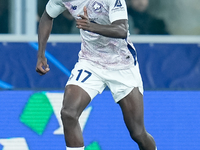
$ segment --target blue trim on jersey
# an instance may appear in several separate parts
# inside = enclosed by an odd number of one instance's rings
[[[137,55],[136,51],[127,41],[127,39],[125,39],[126,43],[127,43],[127,47],[131,53],[134,59],[134,65],[138,64],[137,63]]]
[[[71,73],[66,67],[65,69],[65,66],[58,61],[55,57],[46,51],[45,54],[46,58],[50,61],[58,68],[65,74],[69,77],[70,77]],[[29,42],[29,43],[34,49],[38,51],[38,44],[33,42]]]
[[[13,89],[15,87],[7,83],[0,80],[0,88],[5,89]]]
[[[127,46],[132,55],[134,59],[134,65],[138,64],[137,63],[136,57],[136,55],[137,57],[136,52],[131,45],[127,43]]]

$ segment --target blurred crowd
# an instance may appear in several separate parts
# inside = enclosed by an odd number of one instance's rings
[[[76,28],[75,24],[75,20],[74,19],[68,11],[67,10],[65,11],[60,15],[56,18],[55,18],[53,23],[52,34],[78,34],[79,32],[80,31]],[[46,5],[48,1],[49,0],[44,0],[40,1],[38,0],[38,23],[39,21],[39,20],[42,15]]]
[[[128,9],[129,19],[129,29],[131,34],[140,34],[144,35],[149,34],[157,35],[164,34],[169,34],[167,30],[166,25],[163,19],[155,17],[148,12],[149,0],[129,0],[127,5]]]
[[[160,18],[157,18],[152,15],[148,13],[147,9],[149,5],[149,0],[127,0],[127,5],[129,17],[129,30],[131,34],[155,34],[153,35],[160,34],[169,34],[166,28],[165,22]],[[65,11],[64,13],[57,17],[54,21],[54,25],[52,31],[52,33],[59,34],[64,34],[66,33],[71,34],[69,33],[75,34],[79,32],[76,28],[75,26],[75,22],[73,18],[68,11]],[[38,14],[40,18],[48,0],[44,0],[42,1],[38,1]]]
[[[184,0],[164,1],[160,0],[126,0],[129,20],[129,30],[131,34],[144,35],[200,35],[200,18],[198,14],[200,13],[199,4],[200,6],[200,0],[190,0],[192,1]],[[75,25],[75,21],[68,11],[66,11],[57,17],[54,21],[52,32],[54,34],[78,34],[79,32]],[[10,19],[9,3],[12,0],[0,0],[0,33],[10,33],[9,29],[10,25],[9,23]],[[45,6],[48,0],[37,0],[38,6],[37,5],[38,11],[38,22],[45,8]]]
[[[9,18],[8,15],[9,17],[8,12],[8,1],[6,0],[1,0],[0,5],[0,33],[3,33],[4,34],[9,32]]]

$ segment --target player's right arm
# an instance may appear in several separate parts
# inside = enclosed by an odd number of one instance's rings
[[[45,56],[45,51],[47,42],[50,34],[52,30],[53,20],[53,18],[55,18],[65,10],[66,10],[62,2],[62,0],[51,0],[47,3],[46,8],[46,9],[43,14],[39,22],[38,35],[38,43],[39,47],[38,51],[37,60],[36,71],[41,75],[43,75],[47,73],[50,69],[49,70],[49,65],[47,64],[47,60]]]
[[[47,60],[45,56],[45,52],[46,44],[52,29],[53,22],[53,18],[52,18],[47,14],[46,10],[45,10],[41,18],[39,23],[38,34],[38,43],[39,47],[38,51],[37,60],[36,70],[40,75],[44,75],[45,74],[50,70],[48,64],[47,65]]]

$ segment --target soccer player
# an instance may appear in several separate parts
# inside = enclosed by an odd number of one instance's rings
[[[130,133],[131,138],[136,142],[141,150],[155,150],[156,148],[154,139],[146,130],[144,125],[143,110],[143,85],[139,69],[135,48],[129,39],[127,10],[125,0],[49,0],[49,1],[39,23],[38,39],[39,45],[38,58],[36,68],[36,70],[39,74],[44,75],[50,70],[45,57],[45,47],[52,28],[53,18],[55,18],[65,10],[68,9],[69,11],[76,20],[76,25],[80,30],[80,34],[82,39],[81,48],[79,55],[79,59],[74,68],[71,72],[71,76],[66,84],[63,102],[63,106],[61,110],[61,117],[64,128],[64,132],[67,150],[84,150],[84,143],[82,134],[78,119],[82,112],[90,102],[97,94],[102,92],[107,85],[110,89],[115,101],[121,108],[125,123]]]

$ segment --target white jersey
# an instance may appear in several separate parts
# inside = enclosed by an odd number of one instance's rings
[[[82,40],[81,47],[79,54],[79,59],[87,60],[93,65],[100,68],[115,70],[120,69],[126,69],[130,67],[135,61],[136,64],[136,53],[133,44],[129,42],[129,38],[125,39],[115,38],[111,38],[103,36],[102,35],[86,31],[81,29],[80,32]],[[47,3],[46,9],[47,13],[53,18],[57,17],[61,13],[67,8],[72,15],[76,19],[79,14],[84,14],[83,9],[85,5],[87,8],[88,16],[91,22],[97,23],[103,25],[109,25],[113,22],[117,20],[124,19],[128,19],[127,14],[127,10],[125,0],[49,0],[48,5]],[[130,49],[133,53],[133,55],[131,54]]]

